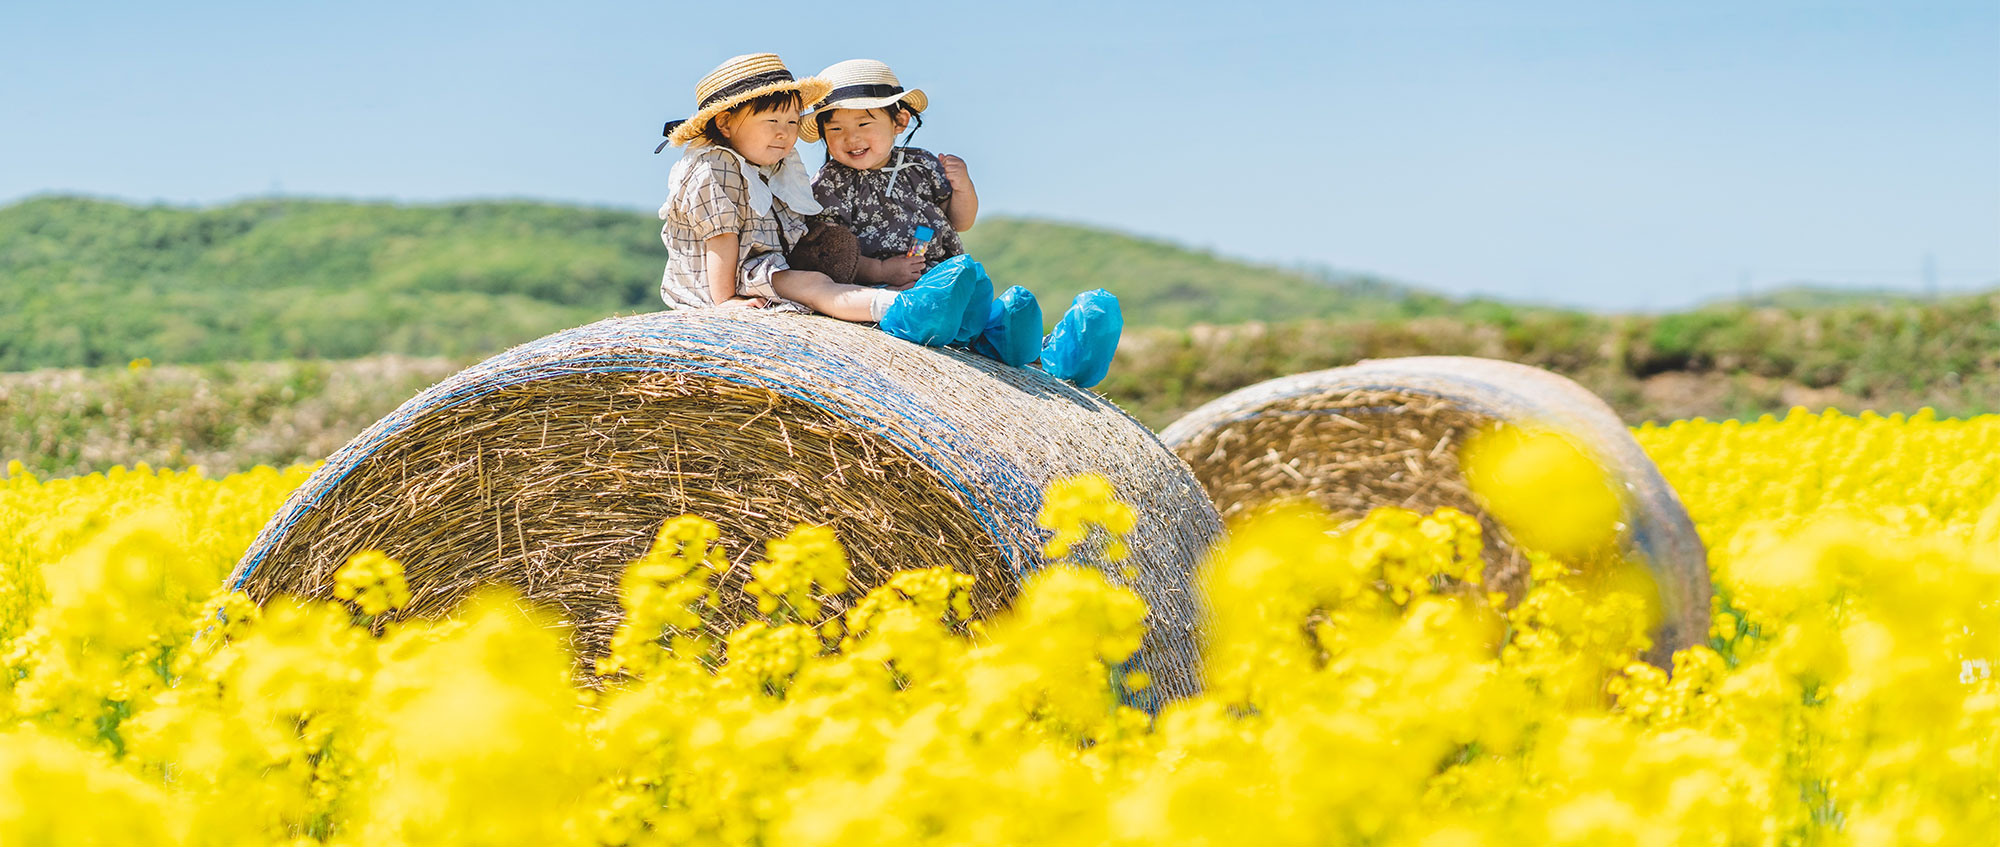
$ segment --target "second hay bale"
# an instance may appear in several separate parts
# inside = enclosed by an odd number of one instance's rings
[[[1447,505],[1477,517],[1488,537],[1487,583],[1517,594],[1526,579],[1525,559],[1505,529],[1479,506],[1459,469],[1459,451],[1471,435],[1505,424],[1543,426],[1565,433],[1606,470],[1619,489],[1625,517],[1619,544],[1627,556],[1645,563],[1658,587],[1663,615],[1647,660],[1666,667],[1673,651],[1706,640],[1711,589],[1705,549],[1678,497],[1608,405],[1573,381],[1540,369],[1509,362],[1468,357],[1437,356],[1379,360],[1271,380],[1233,392],[1194,410],[1162,431],[1162,440],[1189,464],[1226,518],[1281,497],[1303,496],[1342,516],[1357,517],[1378,506],[1399,506],[1424,513]]]

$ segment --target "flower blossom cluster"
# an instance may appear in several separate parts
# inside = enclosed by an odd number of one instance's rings
[[[1202,693],[1146,713],[1127,705],[1125,664],[1145,639],[1145,606],[1109,569],[1134,517],[1099,478],[1071,480],[1050,491],[1042,518],[1070,559],[1028,576],[1008,613],[974,622],[970,576],[919,562],[869,589],[851,585],[835,530],[808,526],[768,543],[742,598],[721,598],[721,528],[697,516],[672,519],[619,583],[625,617],[606,656],[580,679],[559,627],[504,592],[478,594],[447,619],[395,619],[409,591],[394,559],[357,556],[337,578],[353,605],[275,600],[262,607],[212,589],[306,468],[224,477],[145,469],[42,481],[13,468],[0,483],[0,844],[322,845],[993,844],[1331,843],[1385,845],[1833,845],[1990,843],[2000,821],[2000,541],[2000,420],[1796,414],[1753,422],[1681,422],[1634,432],[1681,494],[1710,549],[1716,585],[1713,637],[1676,655],[1671,674],[1640,661],[1653,609],[1640,571],[1569,550],[1533,551],[1526,592],[1512,602],[1482,585],[1480,525],[1464,513],[1382,510],[1346,523],[1301,507],[1280,507],[1233,529],[1196,581],[1206,595]],[[1520,455],[1567,458],[1532,440],[1483,471],[1488,501],[1547,502],[1590,476],[1567,466],[1538,471]],[[725,601],[751,616],[723,638],[706,633]],[[1601,527],[1553,527],[1548,538],[1591,540]],[[1599,515],[1587,497],[1564,515]]]

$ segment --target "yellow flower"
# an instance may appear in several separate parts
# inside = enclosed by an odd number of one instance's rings
[[[364,616],[376,616],[400,609],[409,602],[411,595],[405,579],[402,564],[378,551],[368,550],[354,554],[335,574],[334,597],[353,603]]]
[[[1010,608],[975,618],[972,577],[916,556],[837,618],[813,619],[846,584],[845,555],[828,530],[807,526],[768,542],[752,579],[768,616],[722,634],[711,597],[725,562],[715,523],[676,517],[618,582],[624,616],[597,679],[574,680],[562,625],[488,592],[442,620],[358,620],[345,605],[275,598],[261,609],[216,587],[266,520],[311,469],[253,471],[218,480],[145,467],[42,481],[14,463],[0,483],[0,843],[402,844],[1075,843],[1663,844],[1986,843],[2000,827],[2000,678],[2000,420],[1796,412],[1759,421],[1679,422],[1634,431],[1687,506],[1708,546],[1716,586],[1711,643],[1676,653],[1671,673],[1643,662],[1653,594],[1637,571],[1582,542],[1526,551],[1531,582],[1512,607],[1481,583],[1482,539],[1469,516],[1384,509],[1347,523],[1294,503],[1235,527],[1196,580],[1206,618],[1155,632],[1110,554],[1137,520],[1102,480],[1069,480],[1047,494],[1044,522],[1068,559],[1027,578]],[[1551,502],[1536,485],[1590,476],[1552,445],[1530,441],[1497,474],[1530,482],[1483,491],[1496,510],[1591,512]],[[1166,686],[1130,659],[1146,640],[1198,650],[1204,691],[1144,713],[1131,703]],[[342,569],[337,590],[373,616],[410,602],[393,561],[370,553]]]
[[[758,602],[759,613],[768,616],[780,614],[787,620],[814,620],[820,615],[820,605],[813,594],[816,587],[828,595],[847,591],[848,562],[831,529],[822,526],[800,525],[785,538],[767,542],[767,560],[752,566],[752,578],[745,588]]]
[[[1136,516],[1131,507],[1120,500],[1107,479],[1099,474],[1085,474],[1058,480],[1049,487],[1037,517],[1037,525],[1054,532],[1045,546],[1045,554],[1052,560],[1069,558],[1077,546],[1097,535],[1102,552],[1085,552],[1086,557],[1101,556],[1104,561],[1116,563],[1125,559],[1128,553],[1122,539],[1136,526]]]
[[[1555,431],[1504,427],[1476,436],[1462,451],[1463,472],[1471,488],[1488,510],[1529,547],[1561,555],[1579,555],[1603,547],[1614,540],[1623,511],[1620,496],[1603,468],[1571,437]]]

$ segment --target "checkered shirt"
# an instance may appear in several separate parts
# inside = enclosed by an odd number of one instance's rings
[[[714,305],[707,279],[705,244],[708,238],[734,231],[739,235],[736,295],[767,298],[776,307],[805,311],[801,305],[778,298],[771,284],[774,273],[788,269],[779,235],[781,225],[786,239],[795,243],[807,230],[806,220],[774,196],[771,215],[757,216],[750,206],[747,180],[732,153],[709,144],[685,152],[691,160],[681,185],[671,186],[669,202],[660,210],[664,223],[660,234],[670,253],[661,284],[661,299],[672,308],[690,308]],[[778,166],[774,165],[759,169],[767,175]]]

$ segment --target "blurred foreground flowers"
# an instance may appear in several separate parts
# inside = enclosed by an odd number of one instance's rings
[[[1796,414],[1750,424],[1683,422],[1636,433],[1681,493],[1711,548],[1719,591],[1712,644],[1681,652],[1672,678],[1633,657],[1647,646],[1642,602],[1579,560],[1537,553],[1528,596],[1508,610],[1481,586],[1478,526],[1463,514],[1383,510],[1345,528],[1309,511],[1280,509],[1238,530],[1204,576],[1214,622],[1204,647],[1207,693],[1148,715],[1120,704],[1119,686],[1144,687],[1120,665],[1140,644],[1143,604],[1095,571],[1057,565],[1034,577],[1007,619],[967,622],[969,579],[940,568],[904,572],[815,629],[816,597],[846,590],[845,560],[830,532],[809,526],[771,543],[750,587],[762,616],[716,645],[696,637],[714,589],[716,527],[695,517],[672,520],[620,585],[628,619],[597,668],[603,691],[576,688],[558,630],[502,593],[479,596],[450,621],[375,624],[408,595],[393,559],[359,555],[340,577],[345,605],[249,604],[209,593],[304,470],[251,472],[220,480],[144,470],[42,482],[12,469],[0,498],[0,844],[737,844],[742,843],[1972,844],[2000,833],[2000,625],[2000,417],[1961,421]],[[1130,515],[1086,479],[1049,498],[1054,545],[1114,555]],[[1536,474],[1532,443],[1492,469],[1500,486],[1564,485],[1574,468]]]

